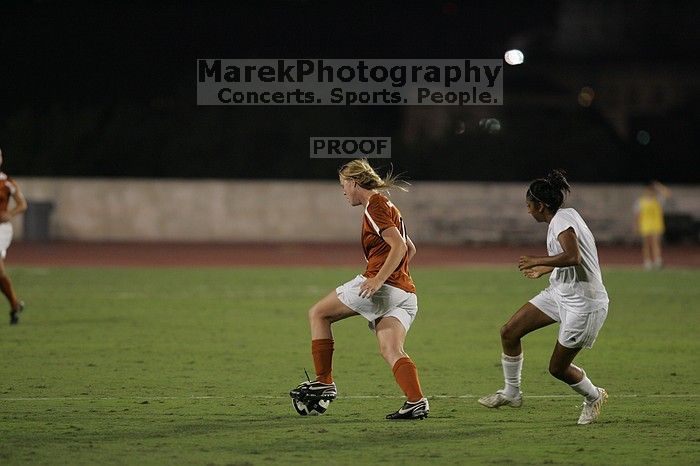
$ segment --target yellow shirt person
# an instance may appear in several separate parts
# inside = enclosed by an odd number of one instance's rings
[[[637,229],[642,238],[642,250],[645,268],[649,270],[655,268],[661,268],[663,263],[661,249],[661,238],[665,230],[663,207],[664,200],[672,194],[666,186],[656,181],[652,181],[647,187],[644,194],[638,199],[636,204],[637,224]]]
[[[638,199],[637,208],[637,213],[638,231],[642,236],[655,235],[662,235],[665,230],[662,205],[656,195],[650,195],[646,193]]]

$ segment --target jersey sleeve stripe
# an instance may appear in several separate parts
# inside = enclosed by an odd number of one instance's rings
[[[365,209],[365,215],[369,221],[376,233],[379,235],[381,234],[381,230],[380,229],[376,223],[372,218],[367,209]]]

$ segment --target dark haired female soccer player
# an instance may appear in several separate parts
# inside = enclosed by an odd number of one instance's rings
[[[14,217],[24,212],[27,208],[27,203],[17,183],[10,177],[0,171],[0,289],[10,303],[10,325],[16,325],[19,321],[19,315],[24,308],[24,302],[18,299],[14,291],[12,283],[9,276],[6,271],[4,262],[7,250],[9,247],[13,238],[13,228],[10,222]],[[2,164],[2,152],[0,149],[0,167]],[[14,201],[14,206],[10,209],[10,200]]]
[[[387,419],[423,419],[429,415],[429,404],[422,392],[415,364],[405,352],[403,347],[406,335],[418,311],[414,284],[408,270],[408,264],[415,253],[415,247],[407,234],[400,212],[389,199],[379,193],[398,186],[396,177],[389,175],[382,179],[365,159],[358,159],[345,164],[339,171],[340,182],[344,195],[351,206],[363,206],[362,243],[367,264],[365,272],[337,288],[313,306],[309,311],[313,357],[316,375],[315,381],[303,382],[289,393],[294,400],[334,400],[338,394],[332,375],[332,358],[334,347],[331,324],[349,317],[360,315],[369,321],[369,327],[375,332],[379,345],[380,353],[392,369],[396,381],[408,399],[399,410],[386,416]]]
[[[572,208],[560,208],[570,187],[562,172],[554,170],[547,177],[533,181],[526,194],[528,212],[536,221],[548,223],[547,244],[548,256],[537,257],[527,256],[519,257],[519,268],[526,277],[534,279],[551,272],[549,286],[519,309],[501,329],[501,340],[503,352],[501,359],[505,381],[504,388],[491,395],[480,398],[479,403],[490,408],[504,406],[519,407],[523,404],[520,387],[523,359],[521,338],[531,332],[560,321],[558,337],[549,365],[549,372],[585,398],[578,424],[590,424],[599,417],[601,406],[608,396],[605,389],[597,387],[590,381],[584,370],[571,363],[582,348],[591,348],[607,316],[609,299],[602,280],[594,237],[581,216]]]

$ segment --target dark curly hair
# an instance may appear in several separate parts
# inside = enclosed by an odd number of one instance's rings
[[[552,212],[556,212],[560,208],[564,201],[566,194],[570,193],[570,186],[565,176],[565,171],[556,169],[549,172],[546,178],[540,178],[533,181],[530,185],[526,195],[527,200],[535,202],[540,202]]]

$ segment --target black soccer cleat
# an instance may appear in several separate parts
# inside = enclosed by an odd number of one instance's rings
[[[304,381],[295,388],[290,391],[290,397],[295,400],[305,401],[320,400],[332,401],[336,399],[337,395],[337,390],[334,382],[327,384],[317,381]]]
[[[430,409],[427,398],[423,398],[416,402],[412,402],[406,401],[402,407],[397,411],[386,416],[386,419],[391,420],[421,420],[428,417]]]
[[[19,323],[19,315],[23,310],[25,306],[23,301],[19,301],[17,306],[16,308],[11,310],[10,313],[10,325],[15,325]]]

